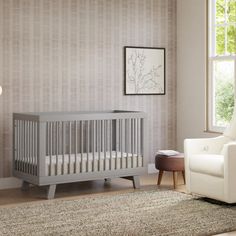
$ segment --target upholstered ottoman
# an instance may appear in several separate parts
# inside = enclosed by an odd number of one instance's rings
[[[164,170],[165,171],[172,171],[173,173],[173,178],[174,188],[176,188],[177,182],[178,172],[182,172],[183,178],[185,183],[184,161],[184,155],[185,154],[182,153],[172,156],[165,155],[161,154],[157,154],[155,158],[155,166],[159,171],[157,183],[157,185],[160,185],[161,183],[162,178]]]

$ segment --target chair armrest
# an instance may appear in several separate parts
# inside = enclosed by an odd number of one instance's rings
[[[232,141],[228,138],[223,136],[219,136],[215,138],[210,138],[190,139],[185,139],[184,142],[184,146],[185,166],[186,187],[187,192],[191,192],[190,177],[189,158],[191,156],[194,154],[218,154],[220,153],[222,149],[224,144],[230,141]]]
[[[231,142],[224,145],[223,153],[224,155],[224,185],[225,191],[224,189],[225,195],[225,197],[229,203],[230,202],[234,200],[233,199],[235,200],[236,196],[236,192],[235,188],[236,182],[236,142]]]
[[[185,157],[189,157],[190,155],[197,154],[218,154],[220,153],[222,149],[224,144],[228,142],[232,141],[232,140],[224,136],[219,136],[214,138],[209,138],[191,139],[185,139],[184,142],[184,149]]]

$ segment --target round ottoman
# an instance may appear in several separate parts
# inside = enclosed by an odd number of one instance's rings
[[[185,181],[184,162],[184,155],[185,154],[181,153],[180,154],[172,156],[157,154],[155,158],[155,166],[159,171],[158,179],[157,181],[157,185],[160,185],[161,183],[162,178],[164,170],[165,171],[172,171],[173,173],[173,178],[174,188],[176,188],[177,182],[177,178],[178,172],[182,172],[184,183],[185,185]]]

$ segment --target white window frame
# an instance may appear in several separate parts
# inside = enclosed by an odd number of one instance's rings
[[[225,128],[226,127],[216,126],[214,125],[215,113],[214,115],[215,100],[214,95],[215,93],[214,88],[214,84],[213,65],[214,61],[229,60],[234,60],[235,68],[234,66],[234,70],[235,86],[236,84],[236,55],[234,54],[216,55],[216,46],[215,42],[216,36],[216,27],[221,26],[227,27],[228,26],[233,24],[231,23],[227,23],[225,22],[221,24],[217,24],[215,21],[216,8],[215,6],[216,0],[208,0],[208,92],[207,90],[208,98],[208,122],[208,129],[209,131],[218,132],[223,132]],[[225,40],[225,47],[227,50],[227,40]],[[225,34],[227,34],[227,30],[225,30]],[[227,4],[227,0],[225,0],[226,5]],[[226,19],[226,15],[225,13],[225,17]]]

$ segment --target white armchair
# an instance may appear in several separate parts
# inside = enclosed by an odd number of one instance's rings
[[[194,193],[229,203],[236,203],[236,112],[234,112],[233,118],[229,127],[225,131],[222,136],[219,136],[215,138],[187,139],[184,142],[185,164],[186,186],[188,193]]]

